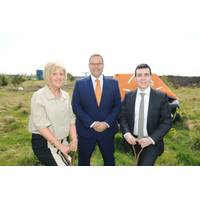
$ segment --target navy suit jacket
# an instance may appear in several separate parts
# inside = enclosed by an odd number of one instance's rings
[[[76,116],[76,124],[77,132],[79,136],[88,137],[96,137],[94,136],[101,133],[96,132],[93,128],[89,128],[94,121],[106,121],[110,127],[100,134],[113,135],[118,131],[118,124],[117,122],[119,115],[121,105],[121,101],[119,88],[117,80],[103,76],[103,87],[100,105],[98,106],[95,95],[94,89],[92,83],[91,76],[78,80],[77,79],[75,86],[72,98],[72,105],[73,111]]]

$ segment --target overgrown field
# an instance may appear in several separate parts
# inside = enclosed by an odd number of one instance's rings
[[[31,134],[27,130],[27,125],[28,121],[30,100],[33,92],[34,91],[43,86],[43,81],[27,81],[19,85],[25,89],[23,91],[17,90],[17,86],[8,86],[0,88],[0,165],[8,166],[9,165],[41,165],[34,156],[31,147]],[[200,88],[180,87],[178,88],[171,88],[180,99],[181,103],[181,108],[179,112],[181,116],[181,120],[174,123],[173,127],[165,138],[165,153],[157,160],[156,165],[200,165]],[[131,151],[126,149],[120,133],[115,136],[115,151],[116,165],[125,166],[134,164]],[[92,165],[102,165],[103,162],[97,147],[92,157]],[[66,90],[71,94],[73,87],[73,83],[67,83]],[[73,154],[73,164],[77,166],[77,154]]]

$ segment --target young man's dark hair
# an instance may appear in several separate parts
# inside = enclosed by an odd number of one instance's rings
[[[150,69],[149,65],[145,64],[140,64],[136,67],[135,72],[135,77],[136,75],[136,71],[139,69],[144,69],[148,68],[150,72],[150,75],[152,75],[151,68]]]

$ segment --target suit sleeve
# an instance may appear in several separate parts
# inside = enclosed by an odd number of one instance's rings
[[[77,119],[81,121],[86,128],[90,128],[90,126],[94,121],[83,109],[81,105],[81,103],[79,91],[78,82],[76,82],[74,89],[74,91],[72,97],[72,105],[73,111],[76,116]]]
[[[127,114],[128,108],[127,101],[128,95],[126,94],[124,99],[122,103],[120,115],[120,128],[123,135],[128,132],[130,132],[128,124],[128,118]]]
[[[109,115],[108,116],[105,120],[105,121],[109,126],[113,126],[111,125],[119,118],[119,114],[121,106],[121,100],[119,88],[118,83],[117,81],[114,81],[115,85],[114,83],[114,99],[113,108],[111,114]]]
[[[152,133],[150,137],[155,141],[155,143],[163,138],[167,133],[170,129],[172,125],[171,112],[168,101],[167,95],[165,95],[162,100],[161,104],[160,113],[160,123],[157,129]]]

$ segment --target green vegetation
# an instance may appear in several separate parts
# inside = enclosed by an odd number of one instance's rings
[[[67,73],[67,79],[71,81],[74,81],[75,79],[75,78],[71,73]]]
[[[33,92],[44,85],[44,81],[38,81],[31,80],[20,83],[19,86],[24,88],[20,92],[17,88],[10,84],[0,89],[0,165],[8,166],[9,165],[41,165],[33,154],[31,147],[31,134],[27,130],[28,119],[30,110],[29,109],[30,100]],[[182,88],[171,88],[180,99],[181,103],[181,108],[179,112],[181,116],[181,120],[174,123],[173,127],[165,138],[165,153],[157,160],[156,165],[200,165],[200,95],[199,88]],[[115,150],[116,165],[130,165],[129,166],[133,164],[132,154],[131,151],[125,151],[125,146],[120,133],[115,136]],[[102,165],[103,162],[98,148],[96,148],[91,161],[91,165]],[[73,82],[67,82],[65,88],[71,95],[73,87]],[[74,165],[77,165],[77,155],[75,152],[72,156]]]
[[[0,74],[0,86],[4,86],[8,85],[8,81],[9,83],[8,78],[8,77],[2,74]]]
[[[16,86],[27,80],[30,80],[31,78],[31,76],[21,75],[8,75],[0,74],[0,86],[6,86],[10,84],[14,85],[15,86]]]

